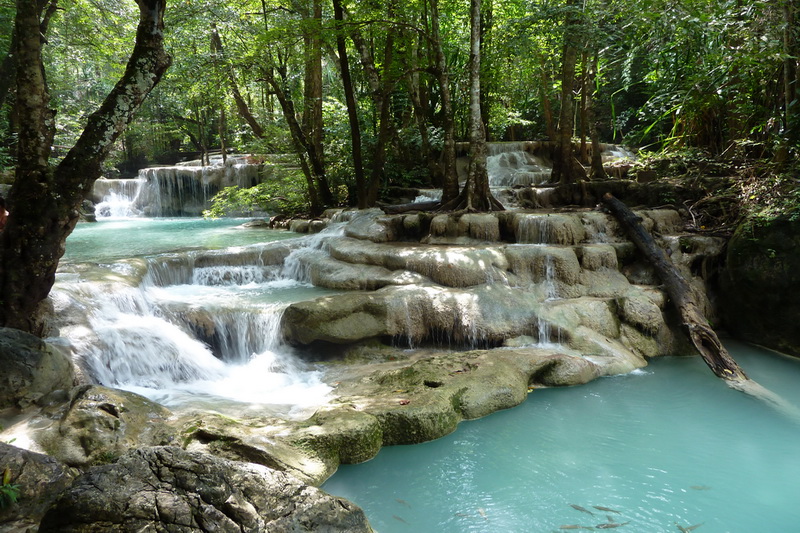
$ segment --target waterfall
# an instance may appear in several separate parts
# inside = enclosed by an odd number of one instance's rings
[[[95,211],[96,216],[102,218],[123,218],[138,215],[133,205],[145,180],[140,177],[135,179],[99,179],[94,183],[93,196],[96,202]]]
[[[240,265],[206,264],[216,256],[205,254],[202,266],[197,266],[197,252],[148,258],[148,272],[137,286],[131,279],[109,290],[109,284],[75,283],[57,284],[54,291],[81,303],[86,323],[64,328],[80,357],[79,364],[87,375],[100,384],[135,391],[174,409],[184,405],[196,406],[198,401],[209,401],[217,408],[239,409],[236,402],[290,410],[283,415],[299,415],[326,402],[330,387],[322,382],[319,373],[308,369],[282,341],[280,333],[281,316],[286,306],[314,291],[308,284],[284,276],[279,265],[260,265],[260,254],[246,255],[255,261]],[[322,240],[316,235],[297,253],[322,245]],[[126,276],[117,272],[116,279],[122,280]]]
[[[551,170],[544,160],[526,151],[517,150],[500,152],[487,157],[487,167],[490,186],[495,187],[506,187],[516,185],[539,185],[550,181]]]
[[[211,165],[202,166],[197,162],[182,163],[174,166],[145,168],[139,171],[138,179],[130,180],[97,180],[93,190],[93,197],[97,203],[96,211],[97,217],[121,217],[144,216],[154,217],[177,216],[200,216],[204,210],[208,209],[213,196],[225,187],[234,186],[245,188],[254,186],[260,182],[261,165],[248,163],[245,156],[230,156],[224,164],[221,159],[213,159]]]

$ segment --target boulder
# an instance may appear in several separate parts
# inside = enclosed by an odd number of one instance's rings
[[[336,344],[347,344],[388,337],[395,338],[413,345],[423,341],[454,343],[469,346],[499,344],[506,338],[516,336],[530,329],[538,306],[536,294],[505,285],[480,285],[468,290],[429,285],[394,286],[367,293],[347,293],[289,305],[283,313],[281,326],[284,339],[293,344],[306,345],[319,341]]]
[[[260,465],[236,462],[206,454],[190,452],[174,447],[137,448],[123,456],[114,464],[95,467],[83,474],[46,514],[41,522],[40,533],[123,532],[139,531],[194,532],[212,531],[233,533],[274,531],[289,532],[372,532],[362,510],[347,500],[331,496],[288,475]]]
[[[35,531],[43,515],[60,494],[71,485],[74,476],[66,466],[49,456],[25,450],[0,442],[0,478],[7,469],[10,483],[18,490],[15,502],[6,501],[0,507],[0,531],[12,532]]]
[[[3,371],[0,375],[0,408],[14,407],[25,408],[35,403],[45,396],[57,390],[66,390],[71,389],[76,376],[66,347],[47,344],[37,337],[18,330],[7,328],[0,328],[0,367]]]
[[[71,400],[57,422],[36,437],[40,445],[51,455],[71,466],[82,467],[111,462],[132,447],[168,444],[174,441],[177,432],[167,423],[171,413],[165,408],[135,393],[93,385],[76,387],[71,393]]]

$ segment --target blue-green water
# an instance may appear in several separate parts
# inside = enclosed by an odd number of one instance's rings
[[[260,228],[244,228],[240,226],[251,219],[154,218],[116,218],[112,219],[100,219],[94,223],[79,223],[66,241],[66,251],[63,260],[67,262],[105,262],[142,255],[194,249],[219,249],[297,237],[297,233]]]
[[[568,530],[565,526],[581,526],[640,533],[675,532],[695,526],[696,533],[755,533],[800,531],[800,423],[769,405],[730,388],[714,376],[698,357],[658,359],[645,369],[627,375],[601,379],[581,387],[535,390],[523,405],[479,420],[462,423],[454,434],[427,444],[384,448],[374,460],[360,465],[343,466],[323,487],[327,492],[348,498],[363,508],[377,532],[544,532]],[[749,375],[796,406],[800,406],[800,361],[731,341],[728,348]],[[606,507],[619,512],[599,510],[592,506]],[[571,506],[583,507],[593,515]]]

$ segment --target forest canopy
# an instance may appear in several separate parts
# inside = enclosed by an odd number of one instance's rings
[[[450,0],[377,1],[269,0],[181,0],[167,3],[164,39],[173,64],[114,147],[103,169],[128,175],[141,167],[220,149],[257,154],[293,154],[297,159],[296,178],[307,185],[313,210],[329,205],[374,203],[380,186],[444,185],[448,176],[441,154],[448,141],[469,141],[470,109],[470,5]],[[599,140],[652,151],[681,148],[701,149],[713,155],[742,151],[768,158],[784,158],[798,147],[796,6],[793,0],[718,1],[698,0],[664,1],[484,0],[480,8],[480,100],[487,140],[557,139],[560,135],[585,140],[595,127]],[[43,56],[52,107],[57,112],[53,156],[62,157],[83,131],[89,113],[99,105],[122,73],[136,33],[137,4],[127,0],[38,0],[48,21],[43,33]],[[8,181],[16,160],[15,90],[10,62],[13,35],[14,2],[0,1],[0,53],[4,59],[0,88],[0,164]]]

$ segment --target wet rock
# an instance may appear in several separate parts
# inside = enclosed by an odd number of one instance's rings
[[[192,414],[182,419],[180,434],[182,446],[189,451],[206,453],[232,460],[258,464],[290,474],[304,482],[316,486],[320,485],[337,470],[339,456],[334,446],[313,448],[297,443],[305,440],[302,435],[304,424],[294,424],[285,420],[260,417],[236,419],[214,413]],[[350,426],[328,425],[316,432],[317,437],[332,431],[350,430]]]
[[[51,455],[71,466],[82,467],[111,462],[132,447],[168,444],[174,441],[176,431],[168,423],[171,413],[165,408],[145,398],[134,393],[93,385],[78,387],[72,391],[72,398],[57,422],[35,437],[40,445]]]
[[[496,242],[500,240],[500,230],[498,218],[492,214],[480,214],[473,213],[457,216],[446,214],[438,215],[433,218],[430,225],[429,234],[423,241],[430,244],[460,244],[475,243]]]
[[[386,217],[380,209],[369,209],[353,213],[345,229],[345,233],[348,237],[375,242],[389,242],[397,240],[391,221],[394,217]]]
[[[653,334],[658,332],[665,324],[661,310],[652,300],[643,295],[629,295],[618,300],[619,308],[619,312],[622,319],[628,323],[647,333]]]
[[[0,367],[3,371],[0,375],[0,408],[12,407],[25,408],[35,403],[43,397],[57,390],[67,390],[72,388],[76,375],[66,346],[49,345],[37,337],[18,330],[7,328],[0,328]]]
[[[173,447],[138,448],[122,457],[116,463],[93,468],[80,477],[47,513],[41,523],[40,533],[156,531],[175,532],[205,531],[234,532],[290,531],[295,532],[372,532],[362,510],[346,500],[328,495],[320,490],[306,485],[289,475],[258,465],[231,461],[206,454],[189,452]]]
[[[350,293],[290,304],[283,313],[281,326],[284,338],[294,344],[306,345],[319,341],[337,344],[355,343],[371,339],[391,337],[414,344],[427,340],[469,345],[500,344],[506,338],[515,336],[530,329],[537,307],[536,293],[521,291],[516,288],[498,284],[480,286],[470,290],[450,289],[434,285],[420,286],[395,286],[368,293]]]
[[[74,475],[67,467],[51,457],[25,450],[0,442],[0,477],[8,469],[10,484],[16,487],[18,492],[15,502],[5,502],[6,506],[0,506],[0,531],[14,532],[35,531],[43,515],[60,494],[71,485]]]
[[[396,273],[399,281],[395,284],[420,283],[429,280],[444,286],[453,287],[466,287],[483,284],[488,282],[505,280],[508,263],[500,246],[486,246],[482,247],[410,245],[399,246],[395,244],[379,244],[347,238],[338,238],[329,240],[329,252],[332,258],[363,268],[365,266],[377,266]]]
[[[514,223],[514,231],[517,243],[523,243],[566,245],[573,245],[583,242],[586,238],[586,231],[581,220],[580,213],[563,214],[559,213],[531,214],[527,213],[520,213],[515,216]]]

